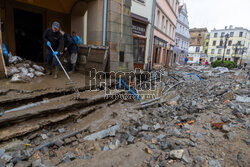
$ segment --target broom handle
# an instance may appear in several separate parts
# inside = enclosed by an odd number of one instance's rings
[[[59,63],[64,72],[70,82],[71,80],[71,79],[64,68],[59,59],[60,58],[56,57],[58,56],[53,54]],[[53,53],[54,53],[54,51],[52,47],[50,46],[49,46]]]

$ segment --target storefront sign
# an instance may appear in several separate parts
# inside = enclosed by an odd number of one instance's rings
[[[134,34],[141,35],[145,36],[146,34],[146,25],[138,22],[133,21],[132,26],[132,31]]]

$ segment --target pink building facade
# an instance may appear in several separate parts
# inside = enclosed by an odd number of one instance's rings
[[[179,4],[178,0],[156,0],[156,4],[154,28],[154,34],[152,52],[151,61],[151,65],[153,68],[159,66],[171,66],[173,61],[172,62],[173,56],[173,49],[175,45],[175,36],[177,21],[178,6]]]

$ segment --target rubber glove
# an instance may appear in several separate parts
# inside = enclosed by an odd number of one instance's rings
[[[58,55],[58,51],[57,51],[53,52],[54,57],[56,55]]]
[[[51,44],[48,40],[47,42],[47,46],[50,47],[51,47]]]

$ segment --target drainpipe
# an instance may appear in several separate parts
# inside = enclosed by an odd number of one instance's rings
[[[148,55],[148,66],[147,71],[150,71],[151,67],[151,62],[152,64],[151,60],[152,52],[153,40],[154,36],[153,34],[154,30],[155,14],[156,4],[156,0],[153,0],[152,10],[151,23],[150,37],[150,41]]]
[[[107,17],[107,0],[104,0],[104,2],[103,7],[104,5],[103,10],[103,27],[102,42],[102,46],[105,46],[106,40],[106,25],[107,21],[106,23]]]

